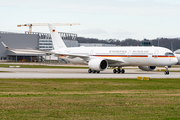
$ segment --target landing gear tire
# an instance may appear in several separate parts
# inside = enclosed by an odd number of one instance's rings
[[[89,73],[100,73],[100,71],[97,71],[89,69],[88,72]]]
[[[169,71],[165,71],[164,73],[165,75],[169,75]]]
[[[91,73],[93,71],[90,69],[89,68],[88,73]]]
[[[121,73],[121,69],[117,69],[117,72],[120,73]]]
[[[125,72],[125,70],[123,69],[121,71],[123,75]]]
[[[118,68],[119,69],[115,69],[114,68],[113,73],[120,73],[124,74],[125,72],[125,70],[123,68],[122,70]]]
[[[113,73],[116,73],[117,72],[115,68],[113,71]]]

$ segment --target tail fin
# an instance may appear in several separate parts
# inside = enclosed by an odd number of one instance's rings
[[[48,24],[48,25],[52,39],[53,46],[55,50],[61,48],[66,48],[66,46],[63,41],[59,34],[58,35],[58,31],[56,31],[56,29],[52,24]]]

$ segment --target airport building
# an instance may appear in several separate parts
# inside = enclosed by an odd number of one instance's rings
[[[6,49],[0,42],[0,60],[3,60],[15,62],[42,62],[46,60],[47,56],[43,51],[48,51],[53,49],[52,43],[52,39],[50,34],[46,33],[42,33],[34,32],[31,34],[28,33],[30,32],[25,32],[25,34],[20,33],[16,33],[6,32],[0,31],[0,41],[1,41],[7,45],[10,49]],[[60,35],[67,47],[78,47],[77,34],[70,33],[66,33],[60,32]],[[41,52],[38,50],[42,50],[42,52]]]

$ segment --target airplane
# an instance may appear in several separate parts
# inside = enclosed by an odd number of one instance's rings
[[[68,48],[64,43],[53,24],[48,24],[49,30],[52,38],[53,48],[55,49],[50,52],[60,57],[63,59],[75,64],[85,64],[89,66],[88,74],[89,73],[100,73],[100,71],[103,71],[110,67],[114,68],[113,73],[125,73],[125,69],[120,69],[125,66],[137,66],[142,70],[147,71],[151,71],[156,69],[156,66],[165,66],[166,70],[164,73],[165,75],[169,75],[169,73],[168,68],[177,63],[178,61],[176,57],[171,50],[168,49],[163,47],[148,46],[146,47],[142,46],[138,46],[112,47],[74,47]]]
[[[52,39],[53,46],[54,50],[48,51],[43,51],[49,54],[53,54],[56,56],[61,57],[61,59],[63,59],[75,64],[84,64],[89,66],[88,73],[100,73],[100,71],[103,71],[110,67],[114,68],[112,73],[120,73],[125,74],[125,70],[121,67],[128,66],[138,66],[140,70],[148,71],[152,71],[156,69],[156,66],[165,66],[166,71],[164,73],[165,75],[169,75],[168,67],[169,68],[178,63],[178,61],[176,57],[171,50],[168,49],[163,47],[147,46],[130,46],[110,47],[74,47],[68,48],[64,43],[53,24],[48,24],[49,29]],[[2,42],[5,48],[9,49],[9,47],[7,46]]]

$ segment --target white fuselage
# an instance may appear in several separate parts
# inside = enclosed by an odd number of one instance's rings
[[[132,65],[143,66],[168,66],[176,64],[178,61],[176,57],[174,55],[172,56],[164,55],[167,53],[173,53],[170,50],[162,47],[156,47],[152,46],[146,47],[136,46],[138,47],[82,47],[66,48],[62,48],[55,51],[54,52],[61,54],[66,54],[67,56],[62,58],[76,64],[86,64],[92,59],[104,59],[109,60],[108,65],[109,67],[126,66]],[[82,55],[89,56],[88,58],[78,57],[68,57],[68,54],[73,55],[71,54],[78,55]],[[113,60],[112,62],[110,61]]]

